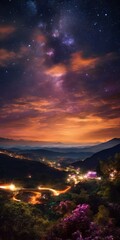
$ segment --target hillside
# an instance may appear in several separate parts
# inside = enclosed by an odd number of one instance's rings
[[[0,154],[0,180],[4,179],[5,180],[21,180],[27,182],[33,182],[46,183],[55,184],[56,182],[58,183],[64,181],[65,176],[66,178],[66,174],[65,172],[54,169],[42,163],[34,161],[24,159],[20,159],[13,157],[8,156],[5,154]]]
[[[120,153],[120,144],[118,144],[118,145],[108,149],[103,150],[94,154],[90,157],[85,159],[85,160],[81,162],[81,161],[76,162],[72,164],[75,167],[79,167],[83,169],[88,169],[88,170],[92,169],[96,169],[96,168],[98,165],[100,160],[105,161],[110,158],[114,157],[116,153]]]

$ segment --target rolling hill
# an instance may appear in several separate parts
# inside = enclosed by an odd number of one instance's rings
[[[66,179],[66,174],[65,172],[54,169],[42,163],[34,161],[24,159],[20,159],[13,157],[11,157],[5,154],[0,154],[0,179],[1,181],[4,180],[8,181],[13,180],[18,180],[26,182],[38,182],[42,184],[44,183],[44,184],[48,183],[53,184],[61,182],[64,182],[65,177]]]

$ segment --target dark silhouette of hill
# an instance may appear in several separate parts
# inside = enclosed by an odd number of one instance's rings
[[[62,182],[66,176],[66,174],[65,172],[54,169],[42,163],[34,161],[24,159],[20,159],[13,157],[8,156],[5,154],[0,154],[0,180],[4,179],[5,180],[14,180],[12,179],[27,181],[29,175],[31,175],[32,178],[28,180],[35,181],[36,181],[42,184],[43,183],[49,183]]]
[[[78,161],[72,164],[75,167],[79,167],[83,169],[96,169],[99,163],[99,161],[107,161],[109,159],[114,157],[116,153],[120,153],[120,144],[118,144],[118,145],[108,149],[103,150],[92,155],[91,157],[87,158],[83,161]]]

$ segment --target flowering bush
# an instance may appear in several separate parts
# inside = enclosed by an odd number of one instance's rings
[[[102,227],[92,221],[90,212],[90,208],[89,205],[85,204],[81,204],[83,205],[79,205],[72,211],[73,212],[61,220],[60,221],[57,225],[53,227],[48,237],[45,238],[48,240],[119,240],[120,233],[120,229],[114,229],[113,224]]]

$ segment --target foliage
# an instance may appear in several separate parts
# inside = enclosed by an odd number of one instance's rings
[[[108,223],[110,219],[109,218],[109,211],[104,205],[100,205],[98,209],[98,213],[96,214],[95,219],[98,224],[103,225]]]
[[[1,211],[0,220],[0,232],[2,240],[7,240],[5,239],[14,240],[18,240],[37,239],[35,240],[40,239],[40,236],[42,236],[48,224],[48,220],[42,217],[41,216],[39,212],[37,212],[37,216],[35,213],[34,215],[34,208],[24,203],[18,203],[8,202],[3,205],[5,206],[0,206],[0,213]]]
[[[119,181],[120,179],[120,153],[116,153],[113,159],[111,159],[108,161],[100,161],[99,169],[101,174],[105,177],[104,178],[108,179],[110,178],[110,174],[114,172],[115,170],[114,179],[114,180]]]
[[[69,240],[67,239],[76,240],[114,240],[112,239],[117,240],[119,239],[116,234],[120,233],[120,231],[117,229],[115,230],[113,225],[107,225],[104,227],[99,226],[99,225],[92,221],[91,216],[90,209],[89,205],[85,204],[81,204],[83,205],[79,205],[72,211],[73,212],[64,218],[54,227],[46,238],[48,240],[58,240],[56,239],[65,240]],[[100,209],[102,208],[104,207],[100,207]],[[105,208],[104,211],[106,213]]]

